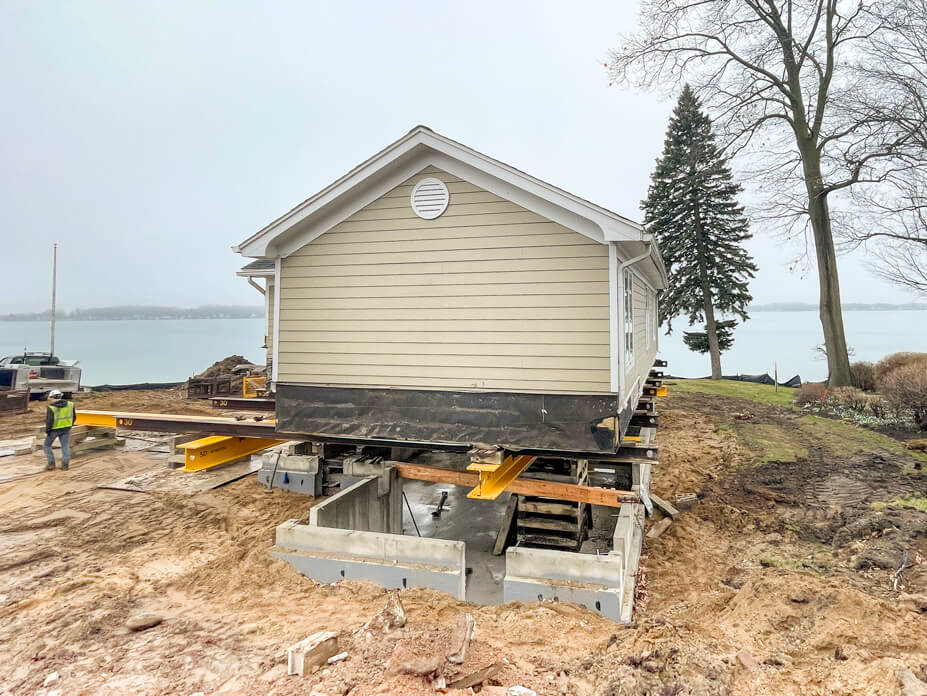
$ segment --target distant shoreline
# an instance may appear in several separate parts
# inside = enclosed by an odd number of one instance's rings
[[[927,311],[927,304],[918,303],[900,304],[874,303],[843,303],[842,308],[843,312],[854,311]],[[753,305],[748,308],[748,312],[784,312],[817,311],[820,307],[816,304],[800,303],[770,303],[772,304]]]
[[[133,321],[224,319],[244,319],[263,318],[265,313],[263,307],[228,305],[206,305],[193,308],[154,306],[119,306],[61,311],[56,314],[56,322],[74,321]],[[23,313],[11,313],[0,316],[0,321],[13,322],[47,322],[51,320],[51,310],[46,310],[41,312]]]

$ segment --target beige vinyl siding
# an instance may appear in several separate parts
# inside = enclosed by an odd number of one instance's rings
[[[430,166],[282,261],[281,270],[278,380],[296,383],[563,393],[609,393],[609,324],[607,247]],[[409,198],[413,185],[425,175],[439,177],[450,190],[450,205],[436,220],[421,220],[411,209]]]
[[[628,388],[632,387],[636,379],[640,378],[642,385],[653,365],[657,350],[657,341],[653,339],[648,349],[647,344],[647,330],[646,321],[647,295],[654,293],[636,274],[632,274],[633,280],[633,295],[634,353],[634,365],[627,377]],[[652,308],[656,308],[656,304],[653,300]]]

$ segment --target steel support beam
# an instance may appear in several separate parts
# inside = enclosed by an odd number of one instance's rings
[[[77,410],[75,424],[98,425],[131,429],[140,431],[182,433],[199,433],[204,435],[218,435],[321,442],[341,444],[402,447],[466,453],[471,449],[472,444],[451,442],[434,442],[413,440],[361,438],[328,435],[323,433],[299,433],[278,431],[272,416],[261,420],[240,420],[231,417],[152,414],[147,413],[95,411]],[[514,454],[562,458],[593,459],[600,461],[625,462],[629,461],[627,454],[617,451],[613,454],[575,450],[523,449]]]
[[[482,462],[471,463],[468,467],[468,471],[477,471],[479,478],[479,483],[468,493],[467,498],[486,500],[495,500],[529,465],[535,461],[536,457],[528,455],[508,455],[501,464],[490,464]]]
[[[216,436],[212,436],[177,445],[177,448],[185,450],[185,464],[183,471],[192,472],[215,467],[283,443],[286,441],[271,439]]]

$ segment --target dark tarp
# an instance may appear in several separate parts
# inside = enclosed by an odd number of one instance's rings
[[[775,385],[775,380],[767,373],[756,375],[730,375],[722,376],[722,379],[736,381],[746,382],[769,385]],[[803,384],[799,375],[796,375],[785,382],[780,382],[778,386],[793,388],[798,388]],[[689,378],[669,377],[663,379],[687,379]],[[711,379],[709,376],[700,379]]]
[[[499,392],[473,392],[409,389],[357,388],[278,384],[276,394],[276,425],[279,432],[303,434],[310,440],[313,435],[378,440],[499,445],[514,450],[522,449],[600,453],[613,453],[616,448],[615,422],[618,415],[617,397],[612,395],[531,394]]]

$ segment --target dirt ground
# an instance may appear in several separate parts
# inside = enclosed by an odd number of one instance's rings
[[[486,685],[522,685],[544,695],[697,694],[914,694],[927,691],[927,513],[905,507],[874,508],[869,504],[927,491],[918,460],[872,445],[856,451],[816,430],[786,409],[723,397],[673,392],[661,405],[660,462],[654,473],[654,491],[669,500],[677,492],[698,492],[699,501],[658,538],[645,541],[640,608],[631,627],[619,626],[584,609],[561,603],[474,606],[434,591],[408,590],[399,593],[409,618],[406,627],[389,633],[362,627],[385,606],[388,594],[372,584],[352,582],[320,586],[267,555],[277,523],[305,516],[312,501],[280,490],[266,494],[253,477],[202,493],[134,493],[101,489],[96,486],[165,464],[162,457],[140,452],[98,454],[76,459],[70,469],[0,483],[0,694],[323,694],[327,696],[436,693],[425,678],[391,672],[399,656],[443,656],[460,615],[469,612],[476,618],[476,634],[465,664],[446,673],[449,679],[500,660],[502,667]],[[286,677],[286,647],[318,630],[337,630],[349,658],[308,677]],[[185,404],[172,392],[117,392],[79,397],[83,408],[202,413],[210,407]],[[28,434],[42,419],[42,404],[30,414],[0,420],[0,439]],[[793,433],[793,457],[769,458],[754,443],[773,432]],[[147,630],[131,631],[125,622],[145,612],[162,620]]]

